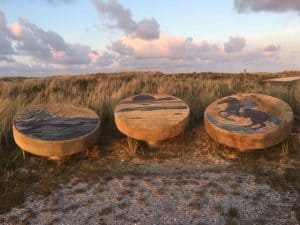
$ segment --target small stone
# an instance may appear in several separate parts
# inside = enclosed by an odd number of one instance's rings
[[[30,171],[28,169],[22,168],[20,168],[16,170],[17,175],[21,178],[28,178],[30,174]]]

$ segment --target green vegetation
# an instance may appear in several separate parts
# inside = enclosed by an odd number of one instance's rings
[[[191,111],[190,127],[194,127],[202,124],[202,117],[206,106],[220,97],[238,93],[247,93],[251,92],[267,94],[281,99],[289,103],[296,114],[300,115],[300,83],[280,84],[265,82],[263,80],[275,77],[296,76],[300,76],[300,72],[287,72],[279,74],[215,74],[211,73],[191,74],[175,74],[169,75],[158,73],[134,73],[102,74],[75,76],[64,76],[40,78],[4,78],[0,79],[0,180],[0,200],[9,195],[1,196],[9,192],[14,195],[13,191],[20,193],[24,193],[24,186],[30,185],[36,178],[34,175],[20,183],[21,178],[17,176],[17,170],[25,164],[30,167],[30,160],[24,160],[20,152],[14,143],[12,135],[12,122],[14,115],[22,110],[27,106],[33,104],[45,103],[66,102],[87,106],[97,112],[101,119],[102,127],[107,128],[107,132],[111,132],[111,137],[108,133],[103,141],[106,144],[115,137],[116,132],[113,121],[113,110],[116,103],[120,100],[129,96],[144,93],[152,93],[171,94],[184,100],[189,104]],[[124,148],[132,155],[137,151],[138,145],[137,141],[128,140],[127,144]],[[111,154],[113,150],[100,147],[102,154]],[[46,162],[41,159],[39,164],[47,167],[50,163]],[[288,149],[285,142],[282,146],[282,151],[287,153]],[[52,164],[53,174],[56,175],[56,167]],[[86,162],[85,169],[90,169]],[[47,183],[46,187],[52,185]],[[74,163],[77,159],[72,159]]]

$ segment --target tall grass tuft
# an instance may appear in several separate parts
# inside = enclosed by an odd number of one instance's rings
[[[101,119],[102,125],[107,126],[113,126],[113,113],[114,107],[120,100],[129,96],[144,93],[149,93],[170,94],[181,98],[189,104],[191,111],[191,125],[198,123],[202,120],[204,110],[206,106],[218,98],[237,93],[247,93],[251,92],[268,94],[279,98],[289,103],[297,114],[300,114],[300,82],[291,84],[277,84],[264,82],[263,80],[271,77],[300,75],[296,72],[264,75],[256,74],[222,74],[205,73],[179,74],[145,73],[139,73],[98,74],[90,75],[48,77],[44,78],[0,78],[0,151],[5,152],[9,151],[15,146],[12,136],[12,120],[15,114],[19,112],[29,105],[34,104],[47,103],[66,102],[83,105],[92,109],[97,112]]]

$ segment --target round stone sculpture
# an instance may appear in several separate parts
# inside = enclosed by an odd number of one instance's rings
[[[207,107],[204,114],[204,122],[207,133],[216,141],[227,146],[238,149],[242,151],[262,149],[275,145],[286,139],[292,130],[294,117],[292,109],[288,104],[277,98],[260,94],[238,94],[226,97],[225,97],[214,102]]]
[[[22,150],[41,156],[48,157],[49,159],[58,160],[63,158],[69,155],[84,151],[96,143],[99,129],[100,131],[100,121],[98,116],[94,111],[82,106],[77,106],[70,104],[43,104],[29,107],[15,117],[13,121],[13,135],[16,143]]]
[[[167,95],[146,94],[144,95],[137,95],[120,101],[118,105],[116,105],[114,112],[115,122],[118,129],[126,135],[132,138],[145,141],[152,147],[157,147],[161,141],[177,136],[185,129],[189,119],[190,110],[187,104],[180,99],[173,96]]]

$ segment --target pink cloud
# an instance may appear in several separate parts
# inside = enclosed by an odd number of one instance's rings
[[[159,39],[155,40],[149,41],[127,37],[122,38],[122,43],[126,46],[133,49],[135,57],[148,58],[168,58],[176,60],[182,58],[189,59],[203,57],[207,54],[208,55],[212,53],[220,50],[218,46],[214,44],[210,44],[206,41],[202,41],[196,42],[191,38],[173,37],[162,35]]]
[[[225,52],[229,53],[234,52],[238,52],[242,50],[243,50],[246,45],[246,41],[244,37],[238,36],[234,37],[230,37],[228,42],[225,42],[224,44],[224,48]]]
[[[187,37],[161,35],[156,39],[144,39],[137,37],[131,33],[124,37],[112,43],[101,51],[96,51],[86,44],[70,43],[64,39],[61,35],[53,31],[48,31],[23,19],[13,22],[9,28],[7,25],[5,15],[0,10],[0,73],[16,75],[25,74],[34,74],[45,75],[53,73],[85,73],[101,71],[146,70],[159,70],[165,72],[221,71],[241,71],[245,68],[250,68],[260,70],[284,68],[291,61],[297,59],[289,60],[287,56],[283,59],[279,57],[283,54],[289,54],[282,52],[284,48],[275,44],[270,44],[263,47],[256,47],[255,45],[250,48],[247,44],[246,38],[241,36],[229,37],[228,41],[215,43],[207,40],[197,40]],[[297,63],[294,63],[290,68],[294,68]]]
[[[55,64],[87,64],[91,63],[90,52],[91,54],[92,50],[88,45],[76,44],[67,43],[60,35],[55,32],[51,31],[46,31],[39,27],[25,20],[21,19],[12,24],[11,29],[11,33],[13,38],[16,42],[16,49],[18,52],[18,54],[32,57],[34,60],[51,62]]]

